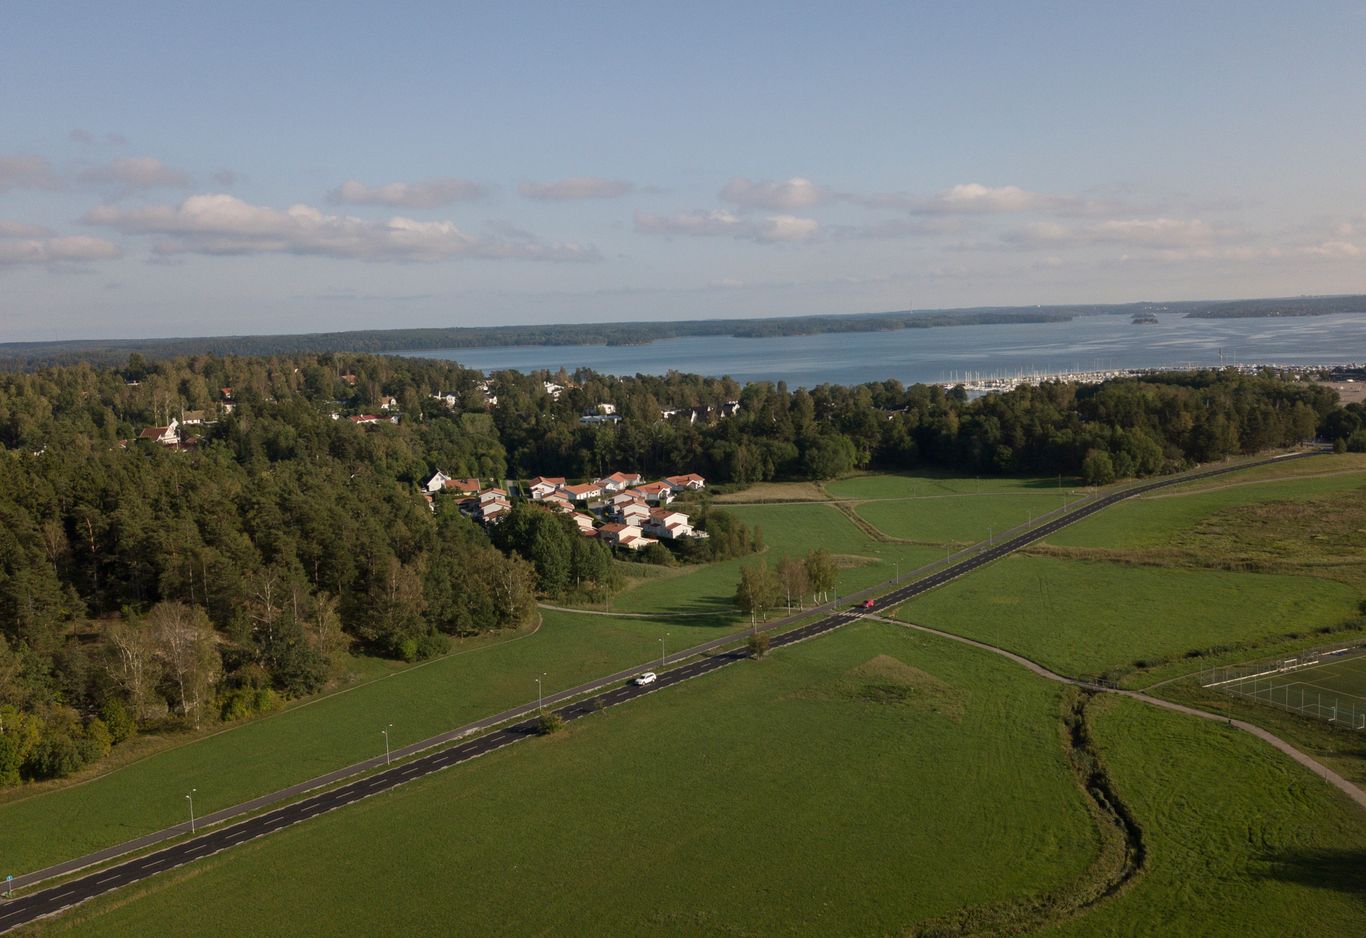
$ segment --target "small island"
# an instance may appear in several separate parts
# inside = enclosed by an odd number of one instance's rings
[[[1150,312],[1137,313],[1132,317],[1131,324],[1142,325],[1158,324],[1159,320],[1157,316]]]

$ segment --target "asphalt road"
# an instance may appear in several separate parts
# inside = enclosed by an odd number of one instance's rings
[[[279,830],[536,735],[536,718],[528,718],[449,748],[442,749],[243,820],[53,886],[0,904],[0,932],[56,913],[100,895]],[[867,612],[880,613],[1015,551],[1118,502],[1159,489],[1285,459],[1303,458],[1312,452],[1213,469],[1152,482],[1100,498],[1046,524],[1005,541],[929,576],[877,598]],[[657,682],[640,687],[629,682],[554,710],[568,722],[714,671],[748,657],[743,649],[717,653],[660,673]],[[775,649],[823,634],[857,618],[866,610],[838,611],[816,622],[772,637],[771,644]],[[574,695],[575,688],[555,696]]]

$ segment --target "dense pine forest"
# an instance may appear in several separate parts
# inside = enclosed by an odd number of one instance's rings
[[[971,400],[960,390],[886,383],[804,390],[679,374],[618,378],[589,373],[483,375],[446,362],[347,354],[280,357],[196,357],[149,362],[135,355],[121,367],[69,366],[0,375],[0,784],[68,775],[143,728],[194,728],[264,712],[325,687],[356,653],[414,660],[442,653],[451,637],[524,626],[533,618],[537,596],[602,596],[617,578],[607,546],[576,534],[570,522],[522,504],[490,535],[446,498],[424,499],[422,483],[437,470],[494,484],[539,475],[592,479],[623,469],[655,476],[696,471],[714,485],[780,479],[829,479],[854,469],[935,467],[970,473],[1051,473],[1102,483],[1327,436],[1342,448],[1366,449],[1366,413],[1318,385],[1224,371],[1175,374],[1095,385],[1049,384]],[[762,538],[702,503],[693,509],[712,538],[660,558],[662,562],[706,561],[762,548]],[[176,446],[139,438],[174,419],[182,424]],[[362,425],[349,417],[384,415]],[[612,411],[613,420],[583,421]]]

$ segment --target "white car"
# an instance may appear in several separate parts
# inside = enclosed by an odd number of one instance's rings
[[[657,673],[650,671],[640,675],[633,680],[633,684],[640,686],[647,685],[653,683],[657,680]]]

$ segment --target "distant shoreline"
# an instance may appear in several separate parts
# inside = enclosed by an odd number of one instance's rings
[[[0,369],[15,370],[81,362],[104,364],[122,362],[134,353],[150,360],[192,355],[283,355],[307,353],[415,353],[427,350],[483,349],[525,346],[644,346],[660,340],[695,337],[768,338],[839,333],[865,333],[961,326],[1064,322],[1090,316],[1170,316],[1199,319],[1303,317],[1342,314],[1366,314],[1366,295],[1141,303],[910,310],[844,315],[756,318],[366,330],[294,334],[122,339],[95,339],[0,343]]]

